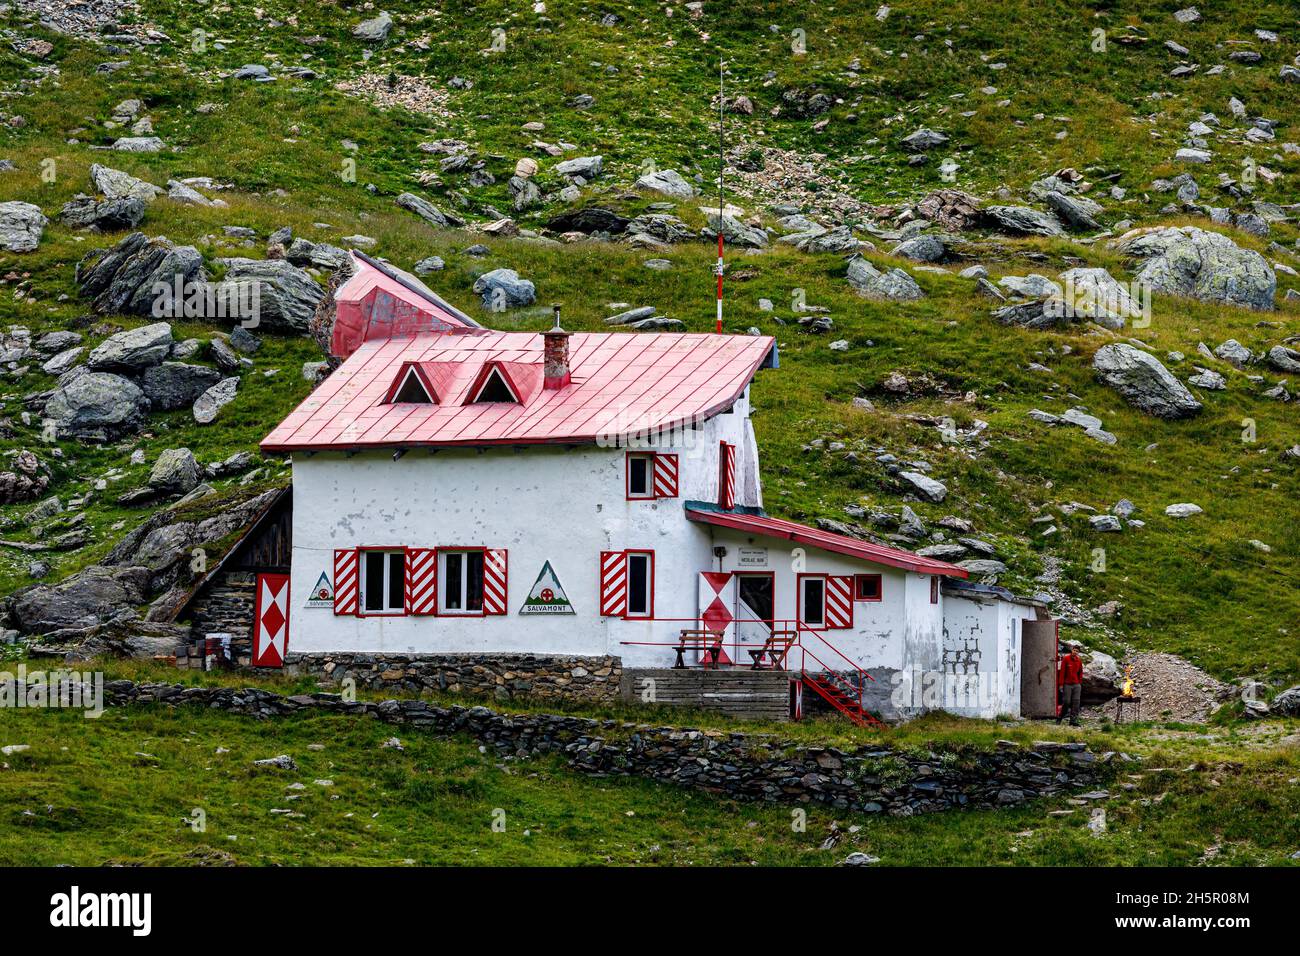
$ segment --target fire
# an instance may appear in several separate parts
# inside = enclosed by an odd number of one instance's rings
[[[1133,697],[1134,682],[1131,675],[1131,666],[1125,667],[1125,676],[1122,685],[1122,689],[1121,693],[1123,697]]]

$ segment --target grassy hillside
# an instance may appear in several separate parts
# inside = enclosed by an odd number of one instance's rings
[[[398,25],[382,45],[352,38],[351,26],[378,11],[354,5],[273,2],[186,6],[145,0],[139,18],[172,40],[116,51],[26,25],[11,11],[8,26],[55,45],[46,60],[0,50],[4,113],[24,120],[0,128],[0,152],[18,168],[0,174],[0,200],[36,201],[51,218],[72,195],[89,190],[88,166],[99,161],[157,183],[200,174],[228,184],[225,210],[153,202],[141,229],[198,246],[205,256],[260,255],[265,236],[282,225],[319,242],[359,233],[376,238],[375,252],[404,267],[435,253],[448,263],[430,282],[442,294],[497,328],[543,329],[547,309],[488,316],[469,290],[478,273],[505,265],[537,283],[538,306],[564,301],[566,327],[596,330],[619,303],[653,305],[698,332],[712,329],[711,246],[677,245],[664,255],[596,241],[560,246],[434,229],[392,204],[407,189],[480,222],[511,208],[505,182],[519,156],[537,158],[544,193],[562,184],[533,141],[575,144],[565,156],[604,154],[607,168],[582,199],[632,215],[664,197],[629,192],[647,160],[710,184],[716,169],[716,69],[719,50],[728,62],[728,96],[749,96],[753,115],[728,114],[730,200],[769,220],[766,203],[791,198],[830,222],[867,220],[866,206],[914,200],[940,185],[1021,198],[1030,182],[1068,165],[1099,182],[1114,172],[1128,197],[1106,200],[1104,221],[1208,225],[1205,219],[1159,213],[1172,196],[1148,190],[1151,180],[1184,171],[1171,162],[1190,122],[1238,97],[1252,114],[1293,122],[1295,89],[1277,76],[1300,48],[1294,9],[1281,1],[1206,12],[1205,22],[1180,26],[1170,16],[1182,3],[898,2],[882,24],[873,3],[799,8],[753,0],[705,5],[697,18],[681,5],[548,3],[544,18],[519,3],[387,4]],[[951,491],[943,505],[912,504],[926,522],[952,513],[970,519],[1012,565],[1007,583],[1030,591],[1048,555],[1063,561],[1062,586],[1083,609],[1120,602],[1106,634],[1078,631],[1093,645],[1166,649],[1223,676],[1300,677],[1300,595],[1290,582],[1300,543],[1294,520],[1298,462],[1278,454],[1298,441],[1294,407],[1259,396],[1279,375],[1196,358],[1197,345],[1233,337],[1257,351],[1297,333],[1298,306],[1280,299],[1296,277],[1279,275],[1279,311],[1269,314],[1157,296],[1145,343],[1189,356],[1172,370],[1185,379],[1193,360],[1225,374],[1227,391],[1198,393],[1206,410],[1191,422],[1162,422],[1137,413],[1091,376],[1091,353],[1118,336],[1093,329],[1041,332],[999,326],[959,267],[978,261],[1000,274],[1054,273],[1083,262],[1127,279],[1129,266],[1099,242],[974,237],[969,257],[937,275],[873,252],[872,262],[906,265],[928,297],[907,305],[865,302],[845,284],[843,258],[784,249],[729,253],[728,331],[758,328],[780,340],[782,370],[760,374],[754,393],[769,511],[801,520],[845,519],[845,505],[899,507],[901,491],[874,459],[878,450],[929,462]],[[160,451],[184,444],[206,462],[252,447],[309,389],[298,369],[319,354],[307,340],[268,336],[217,426],[197,427],[187,411],[155,416],[139,439],[100,449],[62,441],[55,459],[24,396],[54,385],[36,366],[0,380],[2,450],[34,448],[56,468],[52,495],[93,498],[83,511],[92,542],[78,551],[48,555],[57,578],[93,561],[148,512],[116,507],[116,495],[140,483]],[[0,255],[0,326],[82,330],[91,345],[113,330],[76,298],[72,267],[87,249],[121,237],[74,233],[53,221],[36,253]],[[1219,173],[1240,180],[1247,155],[1280,178],[1259,177],[1253,198],[1292,204],[1300,156],[1226,135],[1215,140],[1213,164],[1193,169],[1209,205],[1232,203],[1213,187]],[[138,97],[170,151],[137,155],[100,150],[125,131],[103,127],[115,104]],[[418,144],[448,136],[470,143],[497,182],[472,188],[463,174],[440,174],[442,185],[423,187],[418,177],[439,167]],[[1147,527],[1103,536],[1055,506],[1078,501],[1102,510],[1129,497]],[[912,167],[898,140],[923,124],[949,135],[956,182],[942,181],[938,159]],[[1082,404],[1119,438],[1113,447],[1027,418],[1031,408],[1057,412]],[[1223,227],[1240,244],[1297,268],[1295,221],[1274,224],[1267,239]],[[821,337],[801,330],[790,305],[797,290],[832,314],[835,330]],[[29,555],[0,546],[0,593],[27,583]],[[979,442],[947,445],[929,419],[990,423]],[[416,106],[381,109],[334,86],[361,82]],[[4,539],[31,540],[24,504],[0,508]],[[879,388],[892,371],[933,382],[899,398]],[[1167,75],[1181,61],[1162,44],[1177,40],[1202,67],[1188,80]],[[273,83],[221,79],[244,62],[272,66]],[[252,226],[261,238],[251,251],[222,236],[222,225]],[[1164,517],[1165,504],[1196,501],[1206,514],[1182,522]],[[792,115],[816,91],[836,101],[817,118]],[[552,201],[516,218],[533,229],[566,206]],[[1227,59],[1247,39],[1263,58],[1255,67]],[[854,455],[802,448],[816,438],[843,443]],[[1033,518],[1052,513],[1060,532],[1045,539]],[[283,481],[288,470],[274,461],[255,482]],[[318,79],[290,79],[278,66],[309,66]],[[704,222],[695,202],[674,210],[693,226]],[[670,272],[647,270],[643,261],[667,255]],[[121,59],[131,67],[100,75],[95,65]],[[1253,40],[1257,27],[1279,32],[1282,43]],[[1096,547],[1106,548],[1106,571],[1090,571]],[[505,51],[491,53],[494,27],[505,30]],[[1107,31],[1106,52],[1093,52],[1094,28]],[[1254,420],[1256,441],[1242,442],[1243,419]],[[463,253],[477,241],[489,246],[486,258]],[[792,50],[792,31],[803,30],[804,54]],[[871,398],[875,413],[854,407],[856,396]],[[812,176],[780,171],[802,161]],[[1277,143],[1300,135],[1283,124]],[[355,159],[355,183],[340,177]]]

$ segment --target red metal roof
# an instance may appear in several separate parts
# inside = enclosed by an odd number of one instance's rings
[[[772,337],[677,333],[573,333],[569,340],[572,384],[554,391],[540,388],[544,344],[540,333],[483,331],[473,334],[439,333],[366,341],[260,444],[264,452],[381,447],[590,442],[674,427],[707,418],[734,404],[774,346]],[[497,363],[523,402],[463,403],[489,363]],[[414,362],[436,394],[435,404],[385,402],[395,381]]]
[[[686,516],[691,520],[764,536],[782,538],[824,550],[866,560],[875,563],[921,573],[967,579],[968,571],[953,564],[923,557],[901,549],[884,546],[781,519],[739,512],[700,510],[687,507]]]

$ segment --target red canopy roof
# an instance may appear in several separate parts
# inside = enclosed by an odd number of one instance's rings
[[[738,512],[695,509],[688,507],[685,514],[691,520],[764,536],[782,538],[817,548],[919,573],[964,578],[968,577],[968,571],[955,565],[917,555],[911,552],[865,541],[777,518]]]
[[[675,333],[573,333],[569,340],[572,384],[560,389],[535,388],[543,362],[543,341],[540,333],[481,331],[473,334],[439,333],[366,341],[260,444],[264,452],[380,447],[592,442],[671,428],[710,417],[735,403],[771,351],[775,341],[771,337]],[[488,363],[500,367],[523,402],[465,403]],[[390,403],[395,378],[406,375],[414,363],[436,392],[433,403]]]

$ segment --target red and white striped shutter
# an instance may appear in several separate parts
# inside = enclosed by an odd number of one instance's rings
[[[724,441],[719,444],[719,494],[718,503],[721,508],[729,510],[735,507],[736,480],[735,469],[735,445]]]
[[[627,584],[626,557],[623,551],[602,551],[600,557],[600,615],[605,616],[623,617],[626,613]]]
[[[405,602],[407,614],[415,615],[433,615],[437,613],[437,554],[435,548],[406,548]]]
[[[827,575],[825,581],[825,613],[826,627],[834,629],[845,629],[853,627],[853,576]]]
[[[485,615],[503,615],[507,613],[508,587],[507,549],[486,549],[484,555],[484,578],[483,609]]]
[[[334,615],[357,615],[359,608],[359,553],[357,549],[334,549]]]
[[[657,454],[654,459],[654,493],[656,498],[674,498],[678,496],[678,485],[679,463],[677,454]]]

